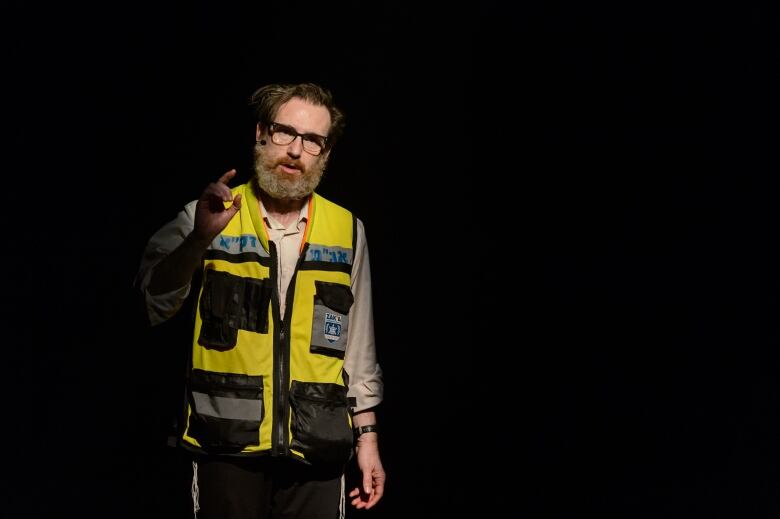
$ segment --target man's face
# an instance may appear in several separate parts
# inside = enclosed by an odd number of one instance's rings
[[[274,143],[268,128],[263,128],[258,124],[256,132],[255,161],[256,177],[262,190],[274,198],[285,200],[295,200],[303,198],[311,194],[320,182],[328,156],[329,151],[324,149],[319,155],[314,155],[305,150],[302,137],[296,137],[288,144],[283,145]],[[331,120],[327,108],[313,104],[299,98],[294,98],[281,106],[273,122],[290,128],[299,134],[327,136],[330,128]],[[261,145],[259,140],[264,140],[265,144]]]

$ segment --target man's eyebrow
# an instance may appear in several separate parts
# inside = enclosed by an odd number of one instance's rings
[[[324,139],[327,139],[327,136],[321,135],[317,133],[311,132],[301,132],[295,127],[288,124],[280,123],[274,123],[276,125],[291,129],[296,133],[302,136],[312,137],[316,137]]]

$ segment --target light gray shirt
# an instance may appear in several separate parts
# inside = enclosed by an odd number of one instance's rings
[[[347,398],[354,398],[356,403],[352,410],[357,412],[372,408],[382,402],[383,392],[382,372],[377,360],[375,347],[369,258],[364,226],[358,218],[356,226],[357,232],[351,279],[351,289],[355,300],[349,314],[350,327],[345,350],[344,367],[349,383]],[[193,230],[197,199],[187,204],[177,217],[158,230],[150,239],[145,250],[135,283],[144,293],[148,316],[152,325],[160,324],[170,318],[178,311],[189,294],[191,283],[171,292],[155,295],[150,294],[148,289],[154,267],[171,252],[176,249]],[[270,240],[275,243],[279,258],[277,275],[280,306],[280,314],[284,315],[286,304],[286,293],[297,263],[307,220],[308,202],[304,205],[297,219],[286,228],[269,215],[261,201],[260,210],[269,233]]]

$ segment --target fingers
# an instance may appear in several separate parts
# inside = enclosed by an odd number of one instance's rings
[[[355,488],[349,493],[349,497],[352,498],[351,504],[357,509],[370,509],[380,500],[383,494],[383,485],[379,485],[369,491],[370,492],[364,492],[364,490],[359,488]]]
[[[235,169],[231,169],[222,175],[217,182],[226,185],[230,179],[232,179],[234,175],[235,177],[236,171]]]
[[[237,172],[234,168],[225,173],[215,182],[209,183],[202,193],[200,199],[204,201],[208,201],[211,205],[215,205],[217,201],[229,202],[233,199],[231,191],[227,184],[229,180],[233,178]],[[225,209],[231,207],[226,204]],[[236,208],[240,210],[240,203]]]
[[[366,509],[370,509],[372,507],[382,498],[383,494],[383,485],[379,484],[373,489],[372,495],[371,493],[367,504],[366,505]]]
[[[219,183],[209,183],[201,194],[201,200],[209,200],[211,199],[223,201],[228,201],[232,200],[232,195],[230,189],[225,184]]]
[[[351,505],[358,509],[365,508],[366,504],[365,498],[366,496],[362,494],[362,490],[356,487],[349,493],[349,497],[352,498]]]

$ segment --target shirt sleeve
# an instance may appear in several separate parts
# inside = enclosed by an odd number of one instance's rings
[[[348,387],[348,397],[353,413],[373,408],[383,400],[383,384],[382,371],[378,363],[375,346],[370,268],[368,250],[363,223],[358,219],[356,223],[357,236],[352,270],[351,287],[354,298],[354,302],[349,315],[349,330],[344,360],[344,369],[347,375]]]
[[[194,217],[197,200],[187,204],[181,212],[172,220],[159,229],[149,240],[145,249],[135,281],[135,286],[143,293],[150,324],[154,326],[163,323],[177,313],[190,292],[190,282],[182,287],[166,293],[154,295],[149,293],[148,287],[155,268],[158,263],[179,246],[194,228]]]

